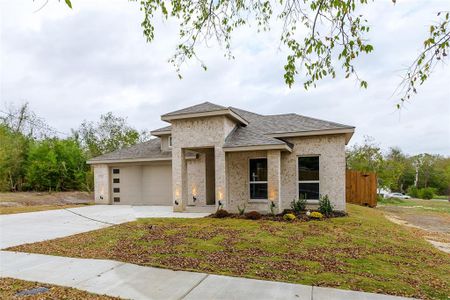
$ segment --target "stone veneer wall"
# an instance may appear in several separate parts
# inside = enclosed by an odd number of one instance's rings
[[[267,201],[258,200],[254,201],[250,201],[249,180],[249,158],[256,158],[267,157],[267,151],[246,151],[244,152],[229,152],[226,157],[228,172],[228,187],[229,203],[228,210],[234,212],[238,212],[237,206],[243,207],[245,204],[247,212],[252,210],[263,211],[267,211],[269,202]]]
[[[209,117],[180,120],[172,120],[172,167],[173,185],[174,189],[173,194],[174,202],[177,201],[181,204],[173,207],[175,211],[183,211],[187,203],[188,196],[188,192],[186,170],[186,165],[184,162],[184,157],[183,148],[208,147],[213,147],[215,151],[215,170],[216,202],[221,199],[226,208],[227,191],[226,182],[225,154],[223,151],[222,146],[226,137],[235,128],[235,122],[224,116]]]
[[[94,184],[95,204],[111,204],[110,197],[110,178],[109,169],[108,165],[104,164],[92,165],[94,172]]]
[[[191,159],[187,160],[187,177],[188,199],[187,205],[206,205],[206,173],[205,160],[206,156],[203,152],[198,154],[198,159]],[[197,200],[194,203],[193,199],[194,193],[195,191]]]
[[[327,136],[287,138],[286,140],[294,145],[292,153],[282,153],[281,160],[281,198],[283,207],[288,207],[291,201],[298,198],[297,157],[303,155],[320,155],[319,164],[320,194],[324,195],[328,195],[336,210],[345,210],[345,172],[346,168],[345,151],[345,135],[325,135]]]
[[[160,135],[161,143],[161,150],[164,151],[169,151],[173,148],[169,147],[169,136],[171,135],[162,135],[161,137]]]
[[[290,204],[293,199],[298,197],[297,157],[303,155],[320,155],[320,192],[323,196],[327,193],[336,210],[345,210],[345,139],[344,135],[330,135],[328,136],[290,138],[286,140],[294,145],[292,153],[286,152],[281,152],[281,159],[278,151],[261,151],[233,152],[227,153],[228,184],[229,204],[229,210],[236,212],[238,204],[242,207],[246,203],[246,210],[256,210],[266,212],[269,208],[269,201],[259,202],[249,201],[249,158],[267,157],[268,161],[268,197],[273,198],[277,204],[278,196],[280,203],[278,206],[278,212],[285,208],[290,208]],[[278,177],[277,169],[280,162],[281,164],[280,173]],[[308,204],[313,208],[315,205]],[[277,182],[279,177],[281,181]]]

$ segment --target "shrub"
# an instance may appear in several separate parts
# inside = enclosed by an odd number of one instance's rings
[[[275,214],[275,208],[276,206],[274,202],[272,201],[270,201],[269,205],[269,209],[272,216],[276,215]]]
[[[256,211],[251,211],[247,213],[246,212],[245,217],[248,219],[254,220],[258,220],[262,217],[260,213]]]
[[[435,195],[436,189],[434,188],[429,187],[427,188],[422,188],[418,190],[418,194],[419,198],[424,199],[433,199]]]
[[[237,207],[239,214],[240,215],[244,215],[246,207],[245,203],[241,209],[240,205],[237,206]]]
[[[284,215],[283,218],[284,220],[288,221],[292,221],[296,219],[296,216],[294,214],[288,213]]]
[[[323,214],[319,212],[313,211],[315,212],[311,212],[310,217],[316,219],[321,219],[323,218]]]
[[[306,208],[306,198],[304,195],[300,195],[299,199],[297,200],[294,199],[291,203],[291,207],[294,211],[298,213],[305,210]]]
[[[230,215],[229,212],[224,209],[218,209],[214,215],[215,218],[224,218],[229,216]]]
[[[329,216],[331,215],[333,211],[333,207],[329,199],[328,195],[324,195],[326,196],[321,196],[319,200],[319,206],[318,211],[319,209],[320,213],[328,217]]]
[[[412,197],[415,198],[419,198],[419,190],[418,188],[414,186],[410,186],[407,191],[407,194]]]

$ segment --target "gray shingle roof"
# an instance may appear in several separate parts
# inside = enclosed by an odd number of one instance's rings
[[[269,137],[251,129],[248,127],[241,127],[239,126],[232,132],[228,135],[223,146],[228,148],[241,147],[251,146],[272,145],[286,145],[286,143],[282,141],[275,138]]]
[[[155,133],[169,131],[171,131],[172,127],[170,124],[169,126],[167,126],[153,130],[150,132]]]
[[[173,116],[187,114],[218,111],[228,109],[237,114],[248,122],[248,126],[238,126],[226,137],[223,147],[233,148],[238,147],[270,145],[286,145],[290,147],[291,145],[281,139],[272,137],[280,134],[302,132],[311,132],[324,130],[341,129],[352,129],[355,127],[328,121],[321,120],[296,114],[263,115],[232,107],[226,107],[208,102],[204,102],[187,108],[171,112],[162,116]],[[157,138],[144,143],[138,144],[134,146],[116,151],[91,159],[90,162],[114,160],[139,159],[154,159],[171,158],[171,151],[161,151],[161,140]],[[152,131],[154,133],[167,131],[171,131],[172,126],[166,126]]]
[[[205,102],[200,104],[192,106],[182,109],[167,113],[162,116],[173,116],[185,114],[199,113],[216,111],[228,109],[226,107],[208,102]]]
[[[172,154],[171,151],[161,151],[161,140],[157,137],[146,142],[138,144],[109,153],[90,159],[89,162],[104,161],[110,161],[132,159],[165,159],[163,158],[171,159]]]

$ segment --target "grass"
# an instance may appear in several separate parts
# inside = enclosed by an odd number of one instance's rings
[[[40,300],[65,299],[84,300],[84,299],[91,300],[105,300],[120,299],[118,298],[101,295],[94,294],[79,290],[71,288],[64,287],[21,280],[9,278],[0,278],[0,299],[17,299]],[[15,295],[19,292],[30,289],[37,288],[40,287],[45,287],[50,289],[45,293],[40,294],[36,295],[22,296]]]
[[[388,198],[384,198],[378,201],[378,205],[387,206],[407,207],[413,209],[419,210],[423,210],[435,212],[439,212],[450,213],[450,202],[446,201],[438,200],[433,200],[411,199],[404,199]]]
[[[80,207],[80,205],[35,205],[33,206],[14,206],[4,207],[0,206],[0,215],[9,214],[13,214],[31,212],[42,211],[59,209],[68,208]]]
[[[435,249],[425,241],[417,237],[414,231],[392,223],[385,219],[382,212],[374,209],[352,205],[348,205],[349,217],[328,219],[323,221],[297,222],[288,223],[262,220],[256,221],[237,219],[144,219],[108,228],[54,240],[14,247],[9,250],[75,257],[112,259],[142,265],[288,282],[319,286],[324,286],[429,299],[446,299],[450,292],[450,256]]]

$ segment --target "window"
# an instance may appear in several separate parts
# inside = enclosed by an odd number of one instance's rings
[[[114,202],[120,202],[120,197],[114,197]]]
[[[120,188],[113,188],[113,192],[116,193],[120,193]]]
[[[172,137],[173,136],[169,135],[168,140],[168,147],[171,148],[172,146]]]
[[[250,195],[250,199],[262,199],[264,200],[268,198],[267,193],[267,158],[260,158],[256,159],[249,159],[249,173]]]
[[[120,169],[114,169],[112,170],[113,174],[119,174],[120,173]]]
[[[113,183],[120,183],[120,179],[118,178],[113,178]]]
[[[319,183],[320,185],[319,176],[319,156],[311,156],[307,157],[298,157],[298,187],[299,197],[305,197],[309,200],[315,200],[319,199]]]

